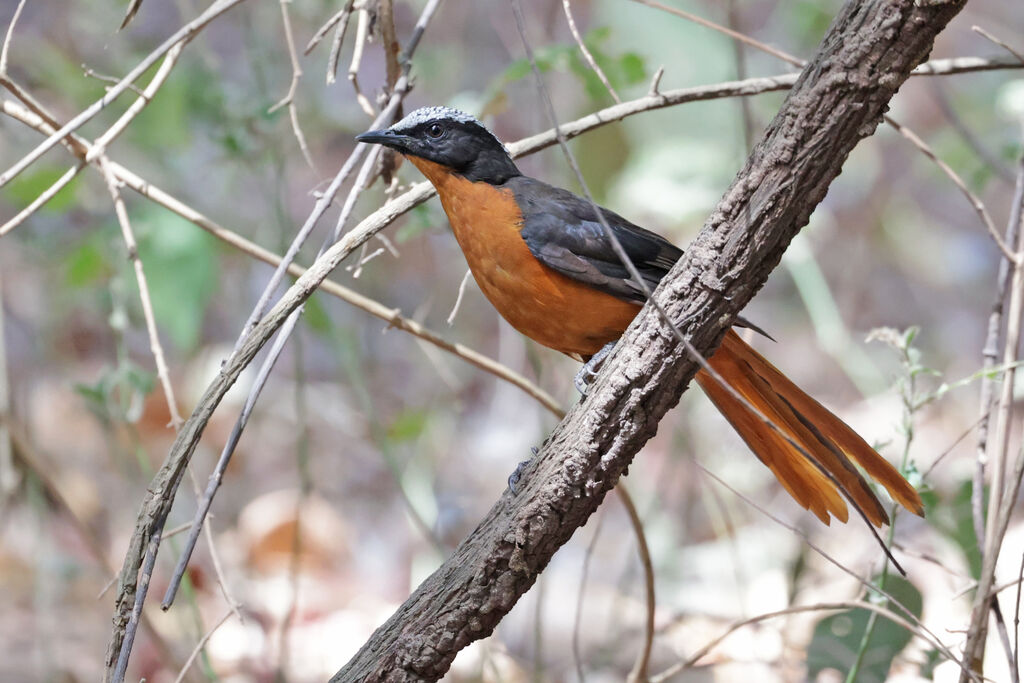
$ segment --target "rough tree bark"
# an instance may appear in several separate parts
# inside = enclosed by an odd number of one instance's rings
[[[634,321],[585,399],[575,406],[550,436],[524,476],[526,484],[517,496],[506,493],[446,562],[423,583],[332,680],[337,681],[436,681],[447,671],[460,648],[488,635],[533,583],[553,555],[592,514],[644,444],[655,434],[660,419],[676,403],[699,367],[649,304]],[[914,67],[926,59],[936,36],[963,6],[966,0],[851,0],[845,4],[773,121],[692,245],[653,295],[700,353],[712,353],[733,318],[759,290],[798,230],[805,225],[858,140],[873,134],[890,100]]]

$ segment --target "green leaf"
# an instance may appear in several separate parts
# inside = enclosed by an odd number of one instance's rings
[[[619,66],[622,77],[625,84],[634,84],[646,80],[646,66],[644,58],[636,53],[630,52],[622,55],[619,60]]]
[[[11,203],[19,207],[27,206],[46,190],[66,172],[69,168],[53,165],[40,165],[39,167],[21,174],[11,181],[4,191]],[[41,207],[40,211],[55,213],[64,212],[76,202],[76,192],[82,176],[78,175]]]
[[[427,415],[425,412],[413,410],[407,410],[398,415],[388,428],[387,434],[389,439],[395,441],[409,441],[415,439],[422,433],[426,426],[427,422]]]
[[[968,564],[971,576],[976,579],[980,577],[982,558],[979,550],[977,537],[974,530],[972,505],[971,498],[973,490],[973,484],[971,480],[965,480],[958,489],[951,504],[947,503],[947,512],[952,515],[952,520],[934,519],[933,526],[943,532],[955,542],[963,554]],[[983,502],[983,511],[987,504],[988,492],[986,487]]]
[[[529,74],[531,70],[531,66],[528,60],[524,58],[512,62],[505,70],[500,79],[506,83],[514,82],[523,78]],[[546,70],[542,67],[540,67],[542,71]]]
[[[67,255],[64,264],[64,271],[67,284],[73,288],[83,287],[94,283],[109,276],[113,269],[110,262],[109,254],[99,239],[87,239]]]
[[[193,128],[190,119],[193,101],[192,88],[200,90],[202,85],[189,77],[195,75],[196,69],[189,69],[190,73],[180,73],[172,74],[130,126],[127,133],[133,143],[142,149],[156,150],[186,146]],[[159,67],[155,65],[138,80],[143,85],[149,82]]]
[[[214,238],[174,215],[164,212],[151,212],[134,221],[139,243],[139,254],[144,266],[156,321],[182,351],[192,350],[197,345],[207,305],[216,288],[217,281],[216,246]]]
[[[833,669],[846,674],[853,665],[866,630],[871,611],[862,607],[832,615],[819,621],[807,651],[808,680],[816,680],[821,671]],[[857,678],[858,683],[885,683],[894,657],[911,641],[912,634],[900,625],[884,617],[879,616],[865,649]],[[909,581],[897,576],[889,576],[886,581],[886,591],[916,616],[921,616],[923,602],[921,594]],[[886,607],[898,614],[900,610],[885,600]]]
[[[328,314],[319,297],[314,295],[307,300],[304,306],[304,313],[303,317],[310,329],[321,336],[328,336],[333,328]]]

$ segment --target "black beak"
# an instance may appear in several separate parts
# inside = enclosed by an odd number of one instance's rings
[[[396,133],[389,129],[381,129],[383,130],[371,131],[356,136],[355,139],[360,142],[370,144],[379,144],[396,150],[400,152],[404,152],[408,150],[412,139],[408,136]]]

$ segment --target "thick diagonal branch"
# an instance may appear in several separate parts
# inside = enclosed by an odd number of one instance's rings
[[[672,333],[649,304],[633,323],[584,401],[573,409],[546,442],[526,476],[527,485],[516,497],[506,493],[445,563],[429,577],[335,677],[336,681],[391,681],[436,680],[443,675],[460,649],[489,633],[533,583],[553,555],[592,514],[644,444],[655,434],[660,419],[677,401],[699,366],[673,338]],[[922,3],[912,0],[851,0],[847,2],[761,140],[687,252],[655,292],[655,298],[699,351],[710,354],[735,316],[763,284],[795,234],[806,222],[857,142],[874,131],[897,89],[930,51],[934,38],[963,6],[964,0]]]

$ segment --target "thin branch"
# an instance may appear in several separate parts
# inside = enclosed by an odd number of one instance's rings
[[[26,0],[19,0],[11,19],[0,50],[0,74],[6,75],[10,42],[12,42],[14,30],[26,3]]]
[[[998,38],[984,29],[978,26],[972,26],[972,30],[1010,53],[1020,62],[1024,65],[1024,55],[1004,41]]]
[[[562,0],[563,10],[570,30],[585,60],[601,81],[612,98],[617,104],[622,102],[620,97],[611,84],[604,71],[600,68],[592,54],[585,44],[583,39],[578,30],[571,9],[570,0]]]
[[[222,482],[225,471],[251,415],[260,394],[272,370],[282,351],[290,333],[299,319],[300,306],[288,319],[282,327],[267,357],[261,365],[241,411],[223,448],[214,469],[209,478],[206,489],[200,499],[187,537],[161,603],[161,608],[166,611],[172,604],[191,557],[200,532],[204,527],[204,522],[214,497]]]
[[[338,24],[333,37],[328,59],[326,77],[326,81],[327,85],[331,85],[336,81],[336,77],[340,56],[341,49],[350,19],[354,9],[352,0],[350,0],[338,15]],[[319,40],[315,37],[307,47],[307,53],[312,49]]]
[[[907,139],[924,154],[933,161],[964,195],[978,214],[990,236],[1005,258],[1014,263],[1018,261],[1020,256],[1014,253],[1002,238],[995,226],[984,204],[978,196],[970,190],[956,172],[935,154],[933,150],[915,133],[893,119],[889,116],[885,116],[886,122]]]
[[[128,579],[135,588],[134,598],[132,608],[125,623],[118,653],[110,679],[114,683],[123,683],[127,669],[129,657],[139,624],[140,616],[143,612],[145,596],[147,594],[158,549],[160,544],[164,518],[146,543],[145,552],[141,560],[138,578],[132,577]],[[125,578],[122,574],[120,584],[124,586]]]
[[[83,75],[87,78],[93,78],[99,81],[111,84],[117,84],[121,80],[115,77],[102,74],[97,72],[84,63],[80,66],[83,70]],[[134,84],[130,84],[129,89],[130,91],[138,95],[142,95],[142,90]]]
[[[574,666],[580,683],[585,681],[580,648],[580,628],[582,621],[582,616],[586,585],[589,567],[602,526],[604,518],[603,508],[598,514],[593,534],[585,552],[581,572],[580,580],[577,592],[577,600],[572,635],[572,649]]]
[[[78,161],[47,188],[41,192],[26,206],[14,216],[0,226],[0,237],[4,236],[20,225],[35,213],[75,179],[78,175],[87,165],[85,161]]]
[[[347,16],[351,13],[354,0],[347,0],[343,7],[322,25],[310,40],[304,50],[303,54],[308,55],[323,39],[329,31],[342,21],[347,21]]]
[[[126,13],[118,29],[119,31],[124,29],[134,18],[141,7],[142,0],[130,0],[129,4],[126,10]]]
[[[104,154],[98,160],[114,205],[115,212],[135,275],[138,287],[145,325],[149,338],[150,348],[154,358],[158,378],[163,389],[171,420],[170,424],[176,432],[184,421],[178,411],[177,403],[171,383],[164,352],[160,341],[144,269],[122,195],[119,189],[119,184],[110,168],[108,159]]]
[[[186,43],[185,40],[171,47],[161,65],[144,91],[139,92],[139,97],[132,104],[104,134],[94,142],[85,157],[73,166],[48,188],[37,196],[28,206],[0,227],[0,238],[23,222],[73,180],[84,167],[86,163],[90,163],[102,156],[112,141],[123,132],[130,123],[149,103],[153,97],[166,80],[177,61]]]
[[[221,617],[221,619],[208,630],[196,644],[189,657],[179,672],[174,683],[181,683],[190,668],[211,637],[235,612],[230,609]]]
[[[643,572],[645,589],[645,607],[644,636],[643,643],[628,678],[632,682],[639,682],[646,681],[648,677],[647,670],[653,645],[655,626],[655,616],[656,604],[654,571],[649,549],[643,529],[643,525],[632,499],[624,483],[620,483],[615,489],[625,509],[637,539],[637,551]]]
[[[293,0],[280,0],[283,27],[292,70],[292,77],[288,91],[284,98],[268,110],[268,114],[274,112],[282,107],[287,106],[293,132],[308,166],[319,176],[319,172],[313,160],[307,143],[299,123],[295,97],[298,84],[303,74],[297,54],[288,6]]]
[[[980,392],[979,420],[976,463],[974,471],[971,502],[973,523],[979,550],[983,553],[985,548],[984,483],[985,470],[988,460],[989,425],[994,395],[995,379],[990,375],[998,360],[1000,335],[1003,325],[1003,313],[1010,283],[1011,261],[1001,257],[999,265],[994,297],[987,323],[986,340],[982,350],[983,361]],[[1005,233],[1005,242],[1011,244],[1018,244],[1018,232],[1020,228],[1020,211],[1011,210]],[[1024,202],[1024,157],[1018,168],[1012,207],[1020,207]]]
[[[456,300],[450,313],[446,320],[447,323],[450,327],[454,322],[455,318],[460,308],[467,285],[470,280],[472,275],[471,271],[467,269],[463,277],[459,286]]]
[[[369,118],[376,118],[376,113],[368,98],[362,93],[358,81],[358,74],[361,64],[364,48],[369,39],[369,32],[370,14],[368,9],[364,8],[359,11],[356,34],[351,62],[348,70],[347,77],[353,89],[357,102]]]
[[[654,0],[633,0],[633,1],[680,17],[719,32],[735,40],[745,43],[792,65],[798,68],[803,68],[804,61],[744,34],[711,21],[700,16],[674,7],[668,6]]]
[[[926,642],[931,642],[930,638],[922,634],[920,628],[901,616],[882,606],[864,600],[856,600],[793,606],[779,610],[732,622],[723,633],[706,644],[684,660],[675,664],[664,671],[649,678],[650,683],[659,683],[670,680],[681,672],[694,666],[733,633],[745,627],[782,616],[810,612],[862,609],[878,614],[896,623]]]
[[[982,567],[974,603],[964,652],[973,669],[980,670],[984,655],[984,636],[987,630],[988,614],[997,598],[991,590],[995,580],[996,564],[1024,473],[1024,453],[1019,451],[1011,469],[1008,459],[1009,440],[1013,407],[1014,367],[1007,366],[996,408],[996,428],[994,436],[987,444],[986,459],[991,466],[989,496],[985,527]],[[1012,363],[1016,360],[1021,335],[1022,315],[1024,311],[1024,261],[1018,257],[1013,263],[1009,289],[1009,307],[1003,351],[1003,364]],[[1024,248],[1024,231],[1020,228],[1024,216],[1024,197],[1015,191],[1015,205],[1011,207],[1011,222],[1016,225],[1017,239],[1013,249],[1020,254]],[[1020,161],[1020,178],[1024,176],[1024,154]]]
[[[979,139],[976,133],[968,127],[958,114],[948,97],[941,81],[933,81],[931,90],[936,102],[953,129],[957,132],[978,158],[992,170],[997,178],[1012,185],[1014,177],[1013,173],[1007,165]]]

